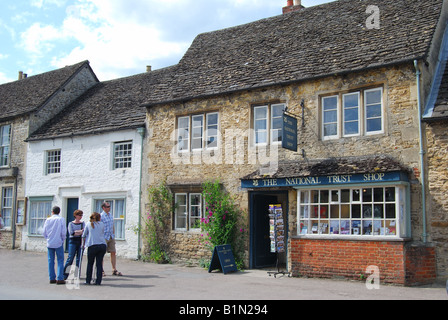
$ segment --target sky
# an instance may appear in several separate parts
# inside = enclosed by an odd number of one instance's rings
[[[72,65],[87,59],[100,81],[105,81],[145,72],[147,65],[151,65],[153,70],[177,64],[198,34],[234,26],[281,14],[288,0],[0,0],[0,84],[17,80],[19,70],[30,76]],[[332,0],[302,0],[302,5],[308,7],[328,2]]]

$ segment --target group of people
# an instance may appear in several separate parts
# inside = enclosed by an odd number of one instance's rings
[[[111,262],[113,271],[113,275],[122,276],[121,272],[118,272],[116,268],[116,258],[115,237],[113,217],[110,211],[110,205],[107,201],[102,204],[102,213],[93,212],[88,223],[81,221],[83,217],[83,211],[79,210],[74,211],[74,220],[66,227],[65,219],[60,216],[60,208],[56,206],[52,208],[52,215],[45,222],[43,231],[43,235],[47,241],[48,255],[48,266],[50,283],[63,284],[69,275],[67,271],[71,267],[76,255],[76,266],[80,267],[81,255],[87,246],[87,260],[86,279],[85,284],[91,285],[94,264],[96,264],[96,277],[95,284],[100,285],[104,276],[103,261],[104,256],[107,252],[111,254]],[[67,237],[67,232],[69,237],[69,247],[67,260],[64,266],[64,243]],[[57,275],[55,271],[55,258],[57,258]]]

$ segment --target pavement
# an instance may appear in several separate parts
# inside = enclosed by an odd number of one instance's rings
[[[197,302],[206,300],[253,301],[332,300],[448,300],[448,296],[445,286],[441,284],[424,287],[400,287],[380,284],[379,289],[368,289],[365,283],[357,281],[299,278],[278,275],[277,277],[269,276],[266,270],[248,270],[240,272],[224,274],[219,271],[209,272],[201,268],[177,264],[156,264],[118,258],[117,269],[123,273],[122,277],[112,275],[109,254],[105,256],[105,267],[106,275],[101,286],[84,286],[86,259],[83,263],[80,286],[72,284],[61,285],[49,284],[46,253],[0,249],[0,300],[108,300],[112,299],[127,300],[172,300]]]

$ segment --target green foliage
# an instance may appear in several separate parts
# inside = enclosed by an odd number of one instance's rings
[[[168,238],[170,229],[169,223],[173,209],[173,196],[165,181],[156,186],[149,187],[149,211],[144,219],[144,229],[142,233],[143,237],[147,242],[149,254],[149,260],[159,263],[165,263],[170,262],[168,254],[170,247],[170,242]]]
[[[246,230],[243,226],[242,220],[244,216],[240,209],[236,205],[234,199],[227,193],[223,190],[218,180],[211,182],[207,182],[203,184],[203,197],[205,204],[205,217],[201,218],[202,240],[203,244],[213,251],[214,246],[229,244],[232,246],[233,252],[238,269],[242,270],[244,263],[245,241],[246,235]]]

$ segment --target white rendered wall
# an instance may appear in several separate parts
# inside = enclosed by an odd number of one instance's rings
[[[26,168],[27,166],[25,194],[27,198],[53,196],[53,206],[58,205],[61,209],[61,215],[67,219],[67,198],[79,198],[79,209],[84,212],[83,221],[88,221],[91,213],[93,212],[95,199],[110,198],[126,198],[125,240],[117,240],[117,256],[134,259],[138,257],[138,235],[134,230],[138,226],[141,158],[141,145],[142,139],[137,130],[122,131],[97,135],[82,136],[33,142],[28,143]],[[128,141],[133,141],[132,156],[132,168],[113,170],[113,142]],[[61,174],[45,175],[45,151],[61,149]],[[46,251],[46,241],[41,237],[28,235],[28,227],[25,227],[22,238],[22,250]],[[29,227],[29,208],[27,218]]]

